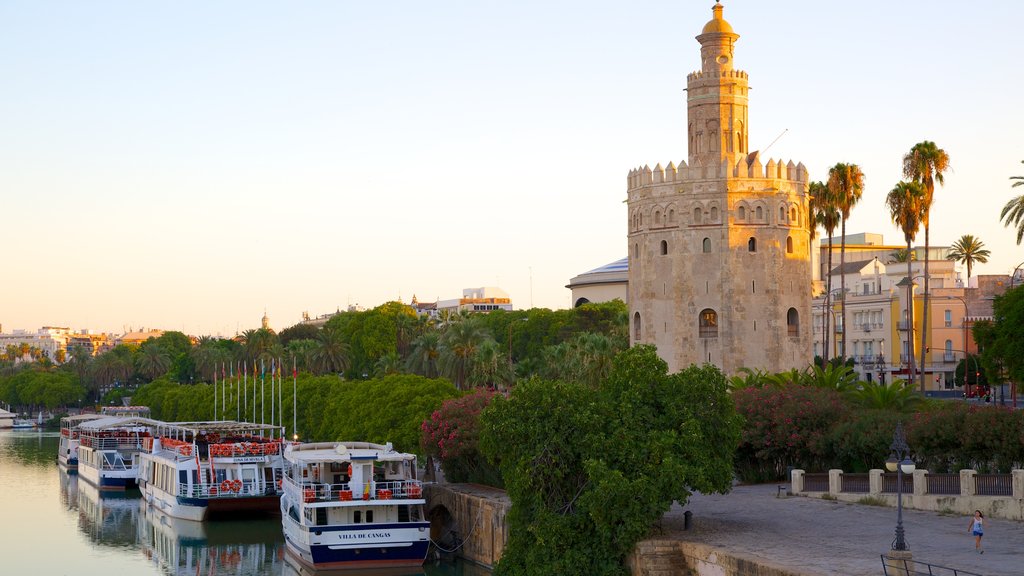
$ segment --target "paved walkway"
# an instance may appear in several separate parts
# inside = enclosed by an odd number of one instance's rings
[[[675,505],[662,521],[663,536],[718,546],[732,553],[799,572],[818,575],[877,576],[883,573],[880,556],[890,548],[896,523],[895,508],[843,503],[808,497],[776,497],[777,485],[738,486],[728,495],[693,495],[685,508]],[[967,531],[970,518],[905,509],[903,518],[907,543],[915,560],[990,576],[1019,576],[1024,573],[1024,523],[987,518],[983,541],[984,555],[974,551],[974,539]],[[683,510],[693,511],[691,530],[683,531]]]

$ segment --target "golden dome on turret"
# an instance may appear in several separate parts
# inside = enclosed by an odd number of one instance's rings
[[[717,2],[713,8],[713,18],[703,27],[702,34],[715,33],[722,33],[733,34],[735,33],[732,27],[722,16],[723,10],[723,6]]]

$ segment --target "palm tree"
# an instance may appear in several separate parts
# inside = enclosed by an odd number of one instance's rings
[[[823,352],[822,357],[827,361],[830,357],[830,329],[832,253],[832,237],[836,228],[840,222],[841,216],[830,189],[824,184],[820,182],[814,182],[809,185],[809,190],[816,199],[816,215],[817,221],[814,226],[821,225],[828,235],[828,250],[826,276],[826,292],[823,313]]]
[[[345,340],[344,332],[339,328],[326,324],[318,336],[317,347],[313,352],[311,360],[315,370],[322,374],[327,373],[341,372],[349,368],[349,345]]]
[[[841,220],[841,271],[845,266],[845,242],[846,222],[849,218],[852,207],[858,203],[863,192],[864,176],[858,165],[853,164],[838,163],[829,170],[828,187],[836,209],[840,212]],[[843,297],[841,316],[844,333],[840,350],[840,357],[845,359],[846,343],[845,331],[846,325],[846,310],[845,269],[841,275],[841,293]]]
[[[402,373],[402,364],[399,354],[395,351],[391,351],[383,355],[374,363],[374,375],[378,378],[382,378],[389,375]]]
[[[287,349],[288,356],[294,358],[297,369],[304,370],[311,370],[312,366],[312,358],[315,351],[319,345],[317,340],[309,339],[294,339],[288,342]]]
[[[412,343],[412,351],[407,360],[407,368],[410,372],[430,378],[436,378],[438,374],[438,362],[440,354],[440,334],[436,331],[431,331],[423,334]]]
[[[137,361],[138,371],[151,380],[166,373],[171,365],[171,357],[164,351],[162,347],[156,344],[151,344],[141,349]]]
[[[974,262],[987,263],[990,251],[984,248],[984,243],[972,235],[964,235],[952,245],[950,252],[947,256],[947,259],[959,262],[965,264],[967,268],[967,279],[969,283]]]
[[[503,388],[512,382],[512,370],[502,346],[491,338],[482,342],[478,347],[472,359],[472,369],[469,374],[469,382],[474,386],[485,386]]]
[[[950,169],[950,160],[948,154],[931,141],[923,141],[913,146],[909,153],[903,159],[903,170],[905,178],[910,178],[921,183],[924,189],[921,223],[924,227],[925,235],[924,281],[923,306],[925,311],[929,310],[929,285],[930,209],[933,203],[934,186],[937,181],[941,186],[944,182],[943,174]],[[922,318],[921,348],[925,349],[928,333],[928,316],[927,311]],[[922,369],[920,377],[920,383],[922,391],[924,390],[924,370]]]
[[[908,251],[907,249],[900,249],[890,254],[887,263],[906,263],[910,261],[916,260],[916,253],[912,251]]]
[[[908,255],[911,251],[911,244],[921,226],[923,216],[924,188],[920,182],[910,182],[900,181],[887,195],[886,204],[889,209],[892,220],[904,233]],[[909,369],[912,377],[916,368],[915,364],[913,336],[914,316],[913,289],[911,260],[907,259],[907,292],[908,322],[907,326],[908,336]]]
[[[1003,208],[1000,214],[1000,220],[1003,221],[1005,226],[1013,225],[1017,227],[1017,233],[1016,244],[1020,245],[1024,236],[1024,194],[1010,200]],[[1011,187],[1024,186],[1024,176],[1014,176],[1009,178],[1015,181]]]
[[[479,323],[476,318],[467,318],[449,325],[441,339],[441,348],[440,363],[441,373],[453,381],[457,389],[462,390],[469,378],[469,374],[472,369],[472,360],[478,347],[486,340],[493,339],[490,335]]]

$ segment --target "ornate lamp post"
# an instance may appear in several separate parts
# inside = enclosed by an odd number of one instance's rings
[[[902,422],[897,422],[892,443],[890,456],[886,462],[886,469],[890,472],[897,472],[897,522],[894,539],[891,548],[897,551],[907,551],[908,547],[905,540],[902,519],[902,495],[903,483],[902,478],[903,474],[912,474],[916,467],[914,463],[909,456],[909,448],[906,442]]]

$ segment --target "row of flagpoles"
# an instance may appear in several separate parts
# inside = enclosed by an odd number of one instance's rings
[[[219,370],[215,367],[214,374],[214,420],[227,420],[230,416],[230,406],[233,400],[235,411],[235,421],[248,422],[249,392],[249,369],[247,361],[232,363],[221,363]],[[258,367],[255,361],[252,367],[252,423],[257,422],[257,386],[259,394],[259,423],[275,425],[284,427],[282,394],[283,390],[282,363],[281,359],[271,359],[270,368],[270,418],[266,420],[266,403],[265,394],[267,373],[265,360],[261,359]],[[293,358],[293,435],[297,429],[297,369]],[[275,410],[275,387],[276,389],[276,413]],[[218,403],[218,383],[220,398]],[[218,382],[218,370],[221,378]]]

